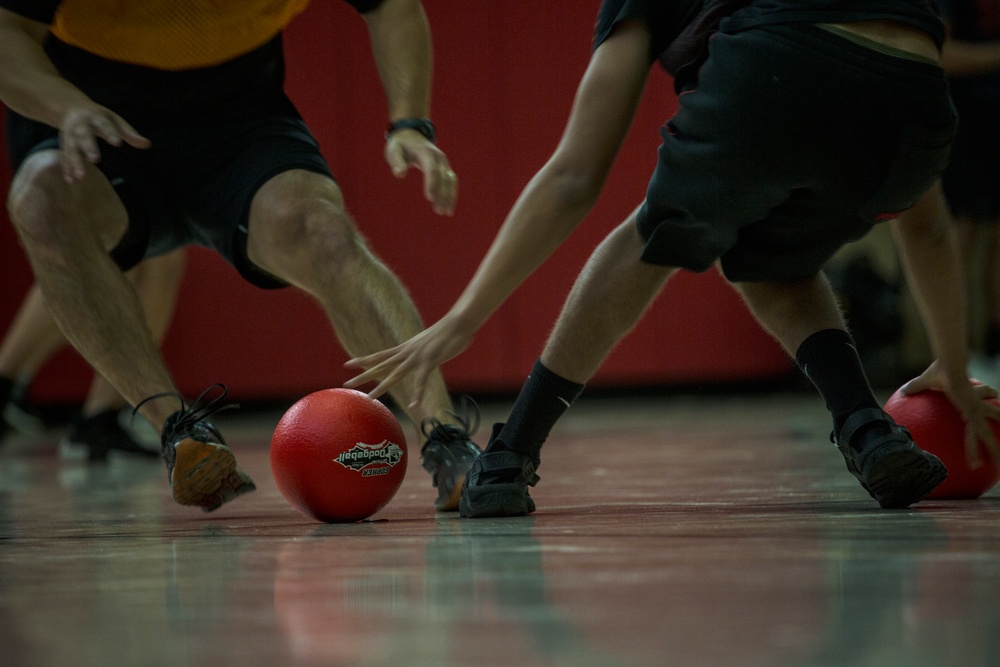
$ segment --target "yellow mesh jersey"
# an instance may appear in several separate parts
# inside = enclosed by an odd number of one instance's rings
[[[64,0],[59,6],[51,29],[53,34],[62,41],[108,59],[167,70],[181,70],[215,65],[247,52],[265,43],[277,34],[307,5],[309,0]]]

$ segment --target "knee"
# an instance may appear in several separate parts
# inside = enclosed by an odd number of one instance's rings
[[[63,178],[57,154],[47,152],[38,154],[24,163],[15,176],[9,190],[7,204],[11,220],[23,240],[39,244],[49,244],[57,241],[61,227],[54,222],[60,218],[62,206],[66,200],[65,192],[66,184]]]
[[[7,204],[10,217],[24,245],[28,251],[72,247],[75,251],[93,247],[103,250],[112,248],[127,227],[127,215],[107,181],[94,167],[83,180],[70,184],[65,181],[57,151],[44,151],[34,155],[24,162],[16,174],[9,190]]]
[[[251,260],[286,277],[301,278],[318,269],[328,275],[332,272],[348,271],[369,256],[364,240],[343,207],[334,201],[320,200],[308,202],[288,202],[270,208],[267,218],[252,223],[248,249]]]

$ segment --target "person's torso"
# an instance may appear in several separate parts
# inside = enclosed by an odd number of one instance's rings
[[[308,4],[308,0],[62,0],[56,8],[51,28],[52,34],[63,42],[106,59],[164,70],[181,70],[213,66],[249,52],[273,39]]]
[[[873,21],[893,21],[926,32],[940,48],[944,40],[944,27],[932,0],[752,0],[747,6],[737,10],[733,15],[723,20],[719,29],[725,32],[734,32],[760,26],[784,23],[815,23],[838,24]]]

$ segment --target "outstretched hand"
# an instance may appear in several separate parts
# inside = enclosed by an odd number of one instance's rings
[[[417,131],[407,129],[396,131],[389,135],[385,148],[385,158],[397,178],[404,178],[410,166],[416,166],[424,175],[424,196],[432,205],[436,213],[449,216],[453,214],[457,197],[457,176],[451,168],[446,155],[433,143]]]
[[[995,461],[1000,462],[1000,447],[989,420],[1000,421],[1000,407],[987,399],[998,398],[998,390],[985,384],[974,384],[970,382],[951,382],[936,360],[919,376],[903,385],[901,392],[907,395],[915,394],[925,390],[933,390],[942,391],[959,412],[966,425],[965,442],[966,458],[971,468],[977,468],[983,465],[982,450],[985,449],[988,455]]]
[[[62,167],[64,179],[70,183],[80,180],[85,176],[85,162],[95,164],[100,161],[99,138],[116,147],[126,144],[141,149],[150,147],[150,141],[118,115],[103,106],[93,104],[72,108],[64,115],[59,134]]]
[[[412,373],[417,388],[416,393],[407,409],[416,408],[422,403],[429,376],[437,370],[440,365],[464,351],[472,341],[472,334],[465,331],[460,325],[446,317],[402,344],[392,348],[346,361],[345,368],[366,370],[345,382],[344,387],[355,388],[372,381],[378,381],[378,385],[367,394],[376,399]]]

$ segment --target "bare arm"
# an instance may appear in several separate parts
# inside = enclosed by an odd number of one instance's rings
[[[1000,41],[992,42],[965,42],[948,39],[942,51],[941,65],[949,76],[957,77],[981,74],[1000,69]]]
[[[389,121],[407,118],[425,118],[429,116],[431,79],[433,62],[430,30],[420,0],[385,0],[377,9],[364,15],[368,29],[373,53],[387,101]],[[385,148],[385,158],[395,175],[400,178],[406,175],[409,166],[416,166],[424,175],[424,193],[436,212],[449,215],[453,213],[457,194],[457,180],[444,153],[418,131],[405,129],[393,133],[388,137]]]
[[[358,386],[376,378],[382,380],[370,395],[381,395],[408,373],[416,372],[422,380],[442,363],[460,353],[471,343],[472,337],[506,299],[572,233],[594,205],[630,125],[642,95],[648,71],[649,33],[643,24],[631,23],[622,26],[596,50],[578,88],[571,114],[558,147],[542,169],[531,180],[508,215],[493,244],[464,292],[442,320],[404,344],[386,351],[348,362],[348,367],[371,369],[348,382],[346,386]]]
[[[96,139],[100,138],[115,146],[125,143],[141,148],[148,146],[148,141],[126,122],[111,111],[95,103],[58,73],[41,47],[49,32],[48,26],[22,17],[8,10],[0,9],[0,99],[13,110],[23,115],[59,129],[65,177],[68,181],[77,180],[84,175],[84,162],[98,162],[100,155]]]
[[[968,424],[967,455],[972,464],[980,461],[977,440],[988,446],[997,458],[1000,454],[986,418],[1000,418],[1000,411],[982,398],[996,396],[998,392],[988,387],[972,388],[967,377],[966,287],[960,260],[956,235],[938,182],[910,211],[893,223],[893,230],[906,274],[923,321],[936,359],[922,375],[904,386],[904,392],[913,393],[926,389],[937,389],[945,392]]]
[[[953,37],[952,26],[947,24],[947,37],[942,50],[941,61],[941,66],[949,76],[955,77],[968,76],[983,74],[1000,69],[1000,41],[974,42],[958,40]]]
[[[0,92],[6,105],[20,114],[55,127],[59,126],[66,108],[87,101],[86,96],[59,75],[41,47],[49,32],[48,26],[22,17],[0,7],[0,57],[2,61],[0,68]]]

